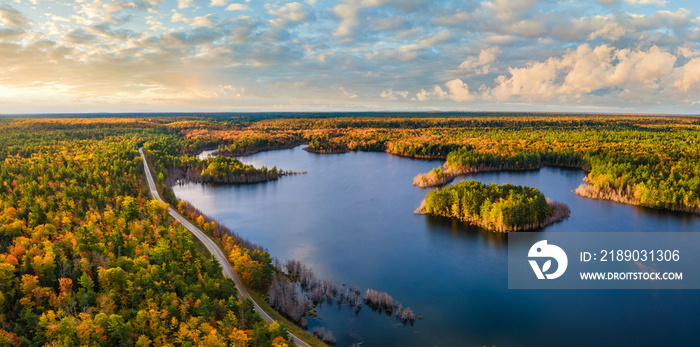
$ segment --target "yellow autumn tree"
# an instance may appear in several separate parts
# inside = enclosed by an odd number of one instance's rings
[[[217,332],[216,330],[211,330],[202,340],[200,344],[197,346],[208,347],[225,347],[228,345],[221,338],[221,337]]]
[[[230,334],[229,332],[228,338],[229,342],[229,346],[236,347],[243,347],[247,346],[248,341],[252,340],[251,339],[246,331],[235,328],[234,328]]]
[[[279,336],[274,339],[273,338],[272,345],[274,347],[288,347],[288,343],[287,342],[283,337]]]

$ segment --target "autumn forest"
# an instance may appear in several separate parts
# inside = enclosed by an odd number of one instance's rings
[[[499,232],[541,227],[568,216],[568,208],[549,201],[537,189],[510,185],[498,186],[469,181],[447,186],[454,178],[482,171],[534,170],[547,166],[578,168],[588,173],[576,192],[580,196],[685,213],[700,213],[700,121],[695,118],[615,115],[530,114],[268,114],[166,115],[0,118],[0,346],[293,346],[289,331],[302,332],[313,315],[312,305],[327,301],[359,312],[362,306],[395,316],[398,324],[421,324],[415,313],[380,290],[338,286],[315,277],[312,270],[292,260],[276,260],[264,247],[235,235],[235,225],[227,227],[205,215],[188,203],[177,199],[170,187],[185,182],[220,184],[255,184],[297,173],[282,168],[245,165],[236,156],[306,144],[308,151],[321,154],[355,151],[385,152],[402,157],[445,160],[445,165],[415,176],[414,186],[443,188],[426,192],[425,212],[463,220]],[[240,298],[233,281],[223,276],[220,265],[186,229],[168,215],[168,205],[176,209],[217,242],[245,285],[279,313],[281,324],[267,322],[254,311],[252,300]],[[143,147],[164,203],[151,198],[138,148]],[[332,332],[319,329],[300,338],[312,345],[334,344]],[[196,157],[202,150],[215,150],[220,155],[202,159]]]

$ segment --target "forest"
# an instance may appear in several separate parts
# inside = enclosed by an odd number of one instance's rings
[[[287,346],[293,344],[284,327],[267,323],[254,311],[252,301],[239,299],[233,281],[222,276],[221,267],[215,260],[198,252],[189,231],[168,217],[166,204],[151,199],[143,179],[143,167],[137,150],[139,142],[160,131],[157,124],[139,120],[105,119],[84,119],[50,120],[21,120],[0,123],[0,213],[0,344],[4,346],[84,345],[95,346]]]
[[[221,276],[220,266],[201,250],[188,231],[167,216],[167,205],[151,200],[137,148],[143,146],[162,197],[219,243],[246,284],[261,293],[292,322],[296,316],[294,300],[331,301],[357,311],[363,304],[376,311],[391,312],[401,324],[412,323],[414,312],[379,291],[337,287],[311,276],[311,272],[293,264],[279,266],[265,249],[239,237],[186,202],[178,201],[169,187],[183,181],[222,183],[250,183],[279,178],[284,172],[277,168],[256,168],[242,164],[235,156],[307,144],[315,152],[377,151],[405,157],[444,159],[446,164],[415,179],[426,186],[443,185],[458,175],[491,170],[530,170],[550,165],[584,169],[588,175],[576,192],[583,196],[655,208],[700,213],[699,119],[692,117],[548,114],[256,114],[99,116],[4,118],[0,123],[0,345],[30,346],[49,345],[150,346],[186,345],[280,346],[291,345],[285,325],[269,325],[252,310],[252,302],[238,298],[232,281]],[[480,188],[455,185],[427,194],[426,207],[437,214],[485,223],[497,230],[537,223],[552,210],[529,188]],[[305,283],[307,290],[297,300],[285,294],[286,280],[296,288]],[[196,157],[202,150],[213,150],[222,155],[202,160]],[[317,335],[332,342],[332,333],[318,329]]]
[[[492,184],[487,185],[474,180],[466,180],[428,193],[419,212],[422,213],[458,219],[483,228],[503,232],[536,229],[561,220],[569,216],[569,209],[566,205],[552,201],[548,201],[540,191],[534,188],[509,184],[500,185]]]

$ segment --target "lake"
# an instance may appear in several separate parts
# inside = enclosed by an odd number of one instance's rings
[[[283,177],[277,181],[248,185],[220,185],[190,184],[173,187],[176,197],[190,202],[240,235],[266,247],[272,255],[282,261],[292,257],[311,267],[320,279],[388,292],[394,299],[424,317],[412,326],[402,326],[392,317],[373,312],[365,306],[357,317],[351,309],[325,305],[318,310],[321,321],[310,321],[309,327],[320,325],[333,331],[340,347],[363,341],[366,346],[551,346],[629,345],[640,346],[675,345],[700,345],[700,290],[507,290],[507,236],[445,219],[412,214],[428,191],[412,186],[413,176],[441,165],[443,161],[407,159],[383,153],[359,152],[323,155],[313,154],[297,148],[265,152],[240,158],[247,164],[295,170],[307,170],[308,174]],[[583,171],[544,167],[538,171],[485,173],[467,177],[486,183],[509,183],[539,188],[547,197],[570,205],[572,217],[545,228],[545,232],[602,231],[700,231],[700,218],[685,214],[671,213],[579,197],[573,192],[585,175]]]

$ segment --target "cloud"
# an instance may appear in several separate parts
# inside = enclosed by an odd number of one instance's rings
[[[134,32],[127,30],[122,29],[118,30],[113,29],[110,23],[105,22],[100,24],[89,27],[85,29],[88,32],[95,35],[110,39],[113,43],[122,42],[126,42],[130,38],[136,36]]]
[[[455,79],[445,83],[445,85],[448,89],[449,93],[448,97],[453,100],[458,102],[462,102],[469,101],[473,99],[473,97],[470,93],[468,87],[466,83],[459,79]]]
[[[460,64],[459,68],[464,70],[473,71],[477,74],[488,74],[490,70],[491,64],[495,62],[501,53],[500,47],[495,46],[487,49],[482,49],[478,57],[469,57]]]
[[[439,100],[443,100],[447,99],[458,102],[464,102],[474,100],[474,96],[470,92],[467,84],[460,79],[453,79],[444,84],[448,91],[443,90],[441,86],[436,85],[430,90],[422,89],[414,98],[410,99],[416,101]]]
[[[146,4],[150,6],[151,7],[156,7],[161,4],[164,0],[144,0]]]
[[[4,29],[0,29],[0,40],[8,40],[21,37],[25,35],[26,31],[14,28],[2,28]]]
[[[599,3],[610,6],[619,4],[620,2],[624,2],[631,5],[655,5],[662,6],[668,3],[668,1],[662,0],[595,0]]]
[[[432,99],[442,99],[447,97],[447,93],[439,86],[435,85],[432,90],[427,90],[423,89],[413,98],[410,100],[424,101]]]
[[[204,16],[199,16],[191,19],[178,12],[174,12],[171,17],[170,21],[173,23],[180,23],[180,22],[192,25],[193,27],[210,28],[215,28],[212,14],[208,14]]]
[[[79,22],[80,24],[91,25],[103,22],[108,22],[114,24],[124,24],[120,22],[128,21],[131,17],[127,16],[116,17],[123,11],[131,10],[134,11],[144,11],[155,12],[157,7],[162,1],[160,0],[145,0],[126,2],[128,1],[115,1],[106,3],[102,0],[84,0],[76,2],[76,13],[84,15],[82,18],[76,15],[71,15],[71,20]]]
[[[237,88],[230,85],[219,85],[215,92],[215,96],[223,96],[228,95],[233,96],[237,98],[241,98],[242,97],[244,92],[245,92],[245,88]]]
[[[496,18],[505,23],[511,23],[517,20],[527,10],[534,7],[541,0],[521,0],[517,1],[507,0],[491,0],[482,2],[482,7],[491,11]]]
[[[389,63],[398,61],[406,63],[415,61],[418,56],[418,50],[422,47],[415,44],[411,44],[394,48],[386,49],[382,50],[372,51],[365,55],[366,58],[373,61]]]
[[[150,16],[146,18],[146,23],[150,26],[149,29],[151,32],[155,32],[168,29],[167,28],[163,23],[155,19],[151,16]]]
[[[347,91],[346,90],[344,87],[340,87],[340,89],[344,96],[351,99],[357,98],[358,96],[357,94],[351,93]]]
[[[600,15],[575,18],[571,20],[567,18],[562,18],[554,24],[551,32],[554,37],[565,40],[572,41],[583,41],[597,38],[598,37],[610,39],[612,41],[616,40],[625,33],[625,29],[621,28],[619,24],[613,19],[609,17]],[[605,32],[614,33],[613,35],[606,35]],[[616,32],[613,27],[621,29]]]
[[[681,39],[691,40],[690,36],[686,36],[686,30],[689,34],[696,26],[692,12],[681,7],[676,11],[657,11],[650,14],[637,14],[620,12],[612,14],[569,18],[563,17],[555,19],[551,29],[551,37],[563,40],[582,42],[599,39],[609,42],[615,42],[619,40],[631,40],[639,43],[654,44],[658,45],[672,38],[676,40]]]
[[[505,33],[513,34],[528,38],[535,38],[542,37],[546,36],[548,30],[545,25],[541,19],[528,19],[526,20],[518,20],[508,24],[503,28]]]
[[[335,36],[351,36],[353,32],[354,27],[358,24],[357,16],[359,12],[359,7],[357,1],[348,1],[348,2],[339,4],[334,7],[333,10],[335,14],[340,20],[337,28],[335,32]]]
[[[501,74],[496,80],[496,86],[489,91],[489,96],[498,101],[508,101],[515,97],[520,97],[529,102],[540,100],[558,100],[571,96],[575,99],[599,91],[607,91],[609,97],[622,96],[640,101],[649,101],[650,96],[662,89],[673,86],[680,90],[687,90],[700,79],[700,63],[697,68],[692,61],[681,67],[674,68],[677,60],[676,56],[659,47],[654,46],[647,50],[617,49],[607,45],[602,45],[592,48],[587,44],[582,44],[575,50],[567,52],[560,57],[552,57],[542,62],[531,62],[526,67],[509,69],[510,77]]]
[[[668,1],[662,0],[624,0],[626,3],[634,5],[647,5],[652,4],[662,6],[660,5],[664,5],[668,3]]]
[[[12,27],[19,28],[23,28],[28,26],[32,22],[26,18],[22,13],[10,7],[4,8],[0,7],[0,22]]]
[[[380,95],[381,98],[394,101],[399,99],[399,97],[406,99],[408,96],[409,92],[407,91],[394,91],[393,88],[389,88],[389,89],[382,91]]]
[[[360,4],[365,7],[380,7],[390,5],[398,8],[407,13],[413,12],[417,8],[426,3],[426,0],[361,0]]]
[[[475,12],[470,12],[458,11],[458,12],[446,14],[442,14],[437,16],[433,19],[433,22],[438,25],[455,26],[460,26],[466,23],[470,23],[474,21],[479,19],[479,14]]]
[[[600,25],[596,30],[591,32],[587,37],[588,40],[593,40],[597,38],[601,38],[611,42],[616,41],[630,31],[628,29],[621,26],[616,22],[612,21],[604,20],[601,27]]]
[[[288,23],[293,22],[291,23],[302,21],[307,19],[309,15],[304,6],[304,5],[298,2],[290,2],[275,10],[273,9],[268,10],[268,14],[278,17],[276,19],[272,19],[269,21],[271,26],[280,28],[285,27]]]
[[[392,13],[394,9],[399,9],[404,16],[413,12],[429,3],[425,0],[348,0],[333,7],[333,12],[339,20],[338,25],[334,33],[335,35],[350,38],[353,36],[355,29],[360,26],[361,22],[367,19],[367,16],[359,16],[363,9],[380,8],[384,9],[391,8],[385,12]],[[364,17],[362,21],[360,17]]]
[[[117,97],[177,103],[177,98],[208,98],[205,106],[215,98],[233,98],[245,87],[246,102],[255,95],[277,105],[293,99],[301,110],[325,102],[346,107],[402,107],[396,100],[426,101],[412,107],[433,109],[454,108],[456,103],[468,102],[489,109],[509,108],[508,104],[565,105],[609,105],[646,111],[650,108],[638,105],[666,104],[670,110],[689,109],[700,93],[700,13],[690,2],[676,2],[607,0],[608,9],[592,1],[523,0],[434,1],[420,0],[283,0],[260,3],[226,0],[197,1],[127,0],[27,1],[11,0],[0,6],[0,61],[2,65],[2,89],[27,88],[42,93],[98,102]],[[0,97],[6,103],[8,93]]]
[[[370,23],[372,30],[377,31],[386,31],[395,32],[402,29],[411,29],[412,25],[405,17],[399,16],[393,17],[381,18],[381,20],[372,20]]]
[[[624,2],[625,2],[632,5],[650,5],[650,4],[662,6],[668,3],[668,1],[662,0],[624,0]]]
[[[196,17],[192,20],[192,24],[193,24],[198,27],[213,28],[214,28],[214,24],[212,18],[212,14],[208,14],[208,15]]]
[[[700,89],[700,58],[696,58],[691,60],[684,65],[675,69],[674,70],[671,80],[673,81],[673,87],[680,91],[686,92],[690,90],[694,87],[696,92]]]
[[[137,9],[137,5],[133,2],[127,2],[115,1],[117,2],[113,2],[105,4],[100,4],[105,11],[113,13],[115,12],[119,12],[129,8],[133,9]]]
[[[250,7],[247,5],[243,4],[233,3],[234,4],[230,4],[226,9],[228,11],[250,11]]]
[[[664,10],[662,11],[657,11],[650,16],[640,15],[629,15],[630,19],[630,24],[634,26],[638,29],[647,29],[663,27],[675,29],[679,29],[689,24],[691,19],[693,18],[692,13],[688,10],[684,8],[681,8],[674,12]]]
[[[171,17],[171,20],[169,20],[173,23],[177,23],[179,22],[190,23],[191,21],[191,20],[180,13],[176,12],[174,12]]]
[[[437,45],[438,44],[449,39],[450,39],[451,35],[449,31],[447,30],[443,30],[427,37],[419,41],[420,46],[430,48]]]
[[[177,0],[178,5],[178,9],[184,9],[192,6],[194,2],[194,0]]]

